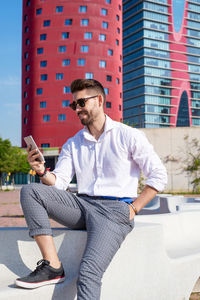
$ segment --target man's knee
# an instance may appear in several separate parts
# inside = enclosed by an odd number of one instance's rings
[[[37,188],[38,184],[37,183],[33,183],[31,184],[27,184],[22,187],[20,193],[20,201],[22,205],[25,200],[26,202],[30,199],[31,199],[33,194],[35,194],[34,191],[38,189]]]

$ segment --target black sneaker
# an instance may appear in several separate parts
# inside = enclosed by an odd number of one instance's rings
[[[62,263],[60,268],[56,269],[50,266],[50,262],[46,260],[43,259],[37,262],[37,266],[35,270],[27,276],[22,278],[17,278],[15,282],[17,286],[30,289],[40,287],[46,285],[59,283],[64,281],[65,279],[65,275]]]

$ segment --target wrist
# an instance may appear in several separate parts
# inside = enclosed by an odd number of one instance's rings
[[[37,172],[39,171],[36,172],[39,177],[44,177],[47,173],[48,170],[44,164],[44,168],[43,172]]]
[[[134,212],[136,216],[138,213],[137,209],[133,203],[129,203],[129,204]]]

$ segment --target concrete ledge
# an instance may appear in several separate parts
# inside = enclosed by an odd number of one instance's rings
[[[174,214],[147,216],[137,216],[135,219],[136,223],[136,227],[128,236],[117,253],[106,272],[103,279],[102,293],[101,300],[120,300],[124,299],[129,300],[188,300],[192,290],[200,275],[200,231],[198,230],[200,221],[200,211],[198,212],[182,212]],[[36,300],[34,299],[47,300],[51,299],[58,300],[72,300],[76,299],[76,282],[80,261],[84,250],[87,234],[85,231],[75,231],[59,229],[54,230],[56,248],[65,268],[67,278],[64,283],[31,290],[16,288],[13,283],[16,278],[25,275],[35,268],[37,262],[41,257],[38,249],[34,241],[28,237],[28,231],[25,229],[0,229],[0,243],[1,247],[0,256],[0,300],[19,300],[23,299]]]

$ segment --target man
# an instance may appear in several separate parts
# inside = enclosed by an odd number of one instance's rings
[[[112,120],[104,114],[105,93],[101,84],[95,80],[77,79],[70,84],[74,101],[69,105],[77,114],[84,128],[64,144],[54,171],[48,172],[43,163],[36,161],[40,154],[28,147],[28,160],[31,166],[40,177],[43,184],[35,184],[24,186],[21,192],[21,203],[30,232],[30,236],[34,237],[40,249],[43,259],[39,261],[36,270],[26,277],[17,279],[16,285],[27,288],[34,288],[47,284],[61,282],[65,277],[62,265],[57,255],[53,240],[48,216],[72,229],[87,229],[87,241],[85,251],[81,262],[77,284],[77,300],[100,300],[101,279],[110,262],[128,233],[134,228],[134,217],[157,193],[163,189],[167,181],[167,177],[165,168],[142,132],[118,122]],[[140,170],[147,176],[146,186],[137,198],[137,189]],[[77,178],[78,194],[74,195],[66,190],[75,173]]]

